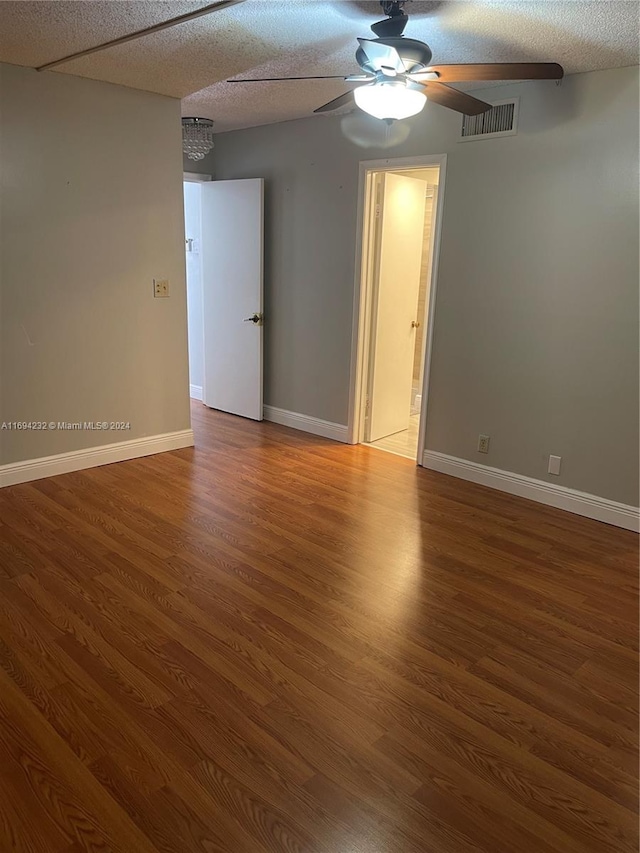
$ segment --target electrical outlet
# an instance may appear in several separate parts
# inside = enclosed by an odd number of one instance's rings
[[[477,451],[481,453],[488,453],[489,449],[490,437],[487,435],[480,434],[478,440]]]
[[[169,279],[153,279],[154,287],[154,298],[169,298]]]
[[[559,456],[550,455],[549,458],[548,469],[548,473],[554,475],[560,475],[561,457]]]

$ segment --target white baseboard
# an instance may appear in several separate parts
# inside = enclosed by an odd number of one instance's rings
[[[203,390],[202,386],[199,386],[191,384],[190,387],[190,398],[202,401],[203,399]]]
[[[13,463],[0,466],[0,487],[3,487],[89,468],[190,446],[194,444],[193,429],[184,430],[126,441]]]
[[[636,532],[640,532],[640,512],[638,508],[562,486],[494,468],[434,451],[425,450],[422,464],[427,468],[541,503]]]
[[[303,431],[348,444],[348,425],[339,424],[308,416],[271,406],[264,405],[263,414],[265,420]]]

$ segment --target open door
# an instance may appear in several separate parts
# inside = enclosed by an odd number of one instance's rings
[[[263,179],[211,181],[201,185],[201,244],[203,293],[204,367],[203,401],[206,406],[256,420],[263,419]]]
[[[371,442],[407,429],[409,425],[416,324],[423,319],[416,316],[418,301],[424,232],[425,181],[390,173],[380,175],[381,191],[379,195],[377,241],[377,269],[374,281],[372,315],[372,349],[369,376],[369,413],[364,440]]]

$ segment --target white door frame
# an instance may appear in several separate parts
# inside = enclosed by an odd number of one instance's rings
[[[368,363],[371,280],[370,262],[371,258],[370,235],[368,231],[371,221],[369,206],[369,189],[372,172],[395,171],[416,168],[440,167],[435,219],[432,226],[431,273],[431,283],[428,304],[421,408],[418,443],[417,464],[422,464],[425,444],[429,386],[436,301],[437,277],[443,216],[445,182],[447,155],[443,154],[364,161],[359,162],[359,180],[356,228],[356,250],[351,361],[348,426],[348,443],[359,444],[364,438],[364,419],[363,415],[365,375]]]

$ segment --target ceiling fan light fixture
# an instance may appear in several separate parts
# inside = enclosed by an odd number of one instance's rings
[[[358,107],[369,114],[379,119],[386,120],[403,119],[418,114],[423,108],[427,99],[426,95],[417,88],[411,88],[403,81],[379,81],[356,88],[352,94]]]
[[[188,159],[196,161],[202,160],[214,148],[213,129],[213,121],[209,119],[196,117],[182,117],[182,131],[183,153],[187,155]]]

